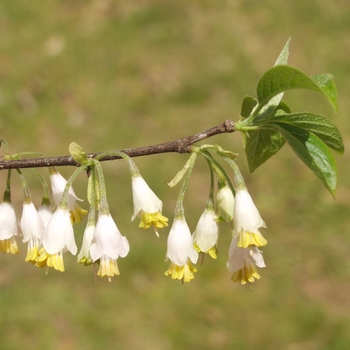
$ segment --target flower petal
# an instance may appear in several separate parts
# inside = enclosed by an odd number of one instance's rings
[[[77,251],[77,247],[75,243],[74,237],[74,233],[72,225],[70,219],[70,215],[68,210],[62,208],[58,208],[53,215],[51,219],[47,225],[44,231],[43,238],[42,242],[45,249],[48,254],[56,254],[61,251],[66,247],[74,256]]]
[[[219,232],[219,226],[216,220],[216,216],[213,210],[206,209],[202,214],[199,220],[195,231],[193,234],[193,241],[199,249],[203,252],[207,252],[217,244]]]
[[[10,239],[12,236],[17,235],[17,223],[15,211],[11,203],[6,202],[2,202],[0,205],[0,240],[3,240]]]
[[[128,253],[130,249],[129,243],[126,237],[122,236],[115,223],[112,217],[108,214],[101,214],[98,219],[96,226],[94,238],[95,242],[91,245],[90,252],[91,256],[94,262],[99,259],[104,255],[116,260],[119,256],[124,258]]]
[[[136,216],[140,215],[141,211],[151,214],[158,212],[161,213],[162,209],[162,202],[150,188],[144,179],[140,176],[136,176],[132,178],[132,188],[134,208],[134,213],[131,220],[134,220]]]
[[[193,242],[190,230],[185,219],[175,219],[169,234],[167,244],[167,252],[166,256],[174,263],[179,266],[185,265],[188,258],[194,263],[196,263],[198,258],[198,254],[193,246]]]

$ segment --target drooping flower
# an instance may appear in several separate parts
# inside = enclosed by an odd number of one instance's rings
[[[80,207],[75,201],[83,201],[77,197],[71,185],[68,192],[68,207],[71,215],[71,219],[72,223],[77,223],[81,222],[83,215],[87,215],[88,211]],[[59,206],[61,198],[65,188],[67,181],[59,172],[55,171],[50,174],[51,185],[54,201],[57,206]]]
[[[162,215],[162,202],[150,188],[140,174],[132,177],[132,188],[134,208],[134,213],[131,220],[133,221],[137,215],[141,220],[139,227],[142,228],[147,229],[152,225],[157,236],[159,236],[157,229],[162,228],[168,226],[168,218]]]
[[[216,216],[214,210],[210,209],[205,209],[201,216],[199,220],[195,231],[193,234],[193,240],[194,246],[197,252],[201,252],[208,253],[213,259],[217,259],[217,245],[219,233],[219,227]]]
[[[5,201],[0,204],[0,252],[15,254],[19,254],[19,250],[15,238],[17,234],[17,224],[16,215],[13,207],[11,203]]]
[[[23,237],[23,242],[28,242],[28,246],[27,255],[25,259],[35,265],[36,258],[38,257],[38,253],[40,249],[41,242],[44,229],[44,225],[42,220],[37,210],[32,202],[25,202],[23,205],[22,217],[21,218],[20,225]]]
[[[182,280],[184,282],[190,282],[194,277],[193,273],[197,271],[193,264],[196,264],[198,257],[198,252],[194,248],[191,233],[186,221],[185,218],[175,218],[168,237],[166,258],[170,260],[171,264],[169,268],[164,274],[174,279]]]
[[[219,221],[231,222],[233,220],[234,206],[234,197],[232,192],[230,188],[226,185],[222,186],[217,193],[216,200],[216,212],[218,220]]]
[[[96,226],[94,224],[90,224],[88,223],[86,227],[84,232],[82,246],[79,254],[78,255],[78,263],[81,263],[85,265],[85,266],[89,265],[93,263],[93,261],[90,255],[90,249],[92,242]]]
[[[259,230],[260,226],[266,228],[266,224],[262,219],[249,193],[246,188],[236,191],[234,211],[234,229],[235,233],[238,237],[237,245],[242,248],[246,248],[251,245],[259,247],[266,245],[267,241],[262,235]]]
[[[77,252],[77,248],[74,237],[74,233],[71,221],[69,210],[64,208],[58,207],[50,220],[44,230],[42,241],[43,247],[39,252],[39,256],[36,260],[36,265],[40,267],[46,267],[44,266],[52,267],[60,271],[64,271],[63,252],[70,251],[74,256]]]
[[[90,248],[90,254],[93,262],[99,261],[100,266],[97,274],[101,277],[107,276],[110,282],[112,276],[120,274],[117,263],[117,259],[120,257],[124,257],[129,253],[130,247],[129,243],[126,237],[122,236],[113,219],[110,214],[100,214],[98,218],[94,234],[94,238]]]
[[[237,246],[238,237],[233,237],[229,250],[229,255],[228,259],[227,266],[229,270],[232,274],[232,278],[231,278],[233,282],[240,282],[241,284],[245,284],[248,282],[252,283],[256,279],[260,279],[260,275],[257,270],[257,267],[261,268],[266,267],[263,257],[260,250],[255,246],[250,246],[247,248],[241,248]]]
[[[51,206],[51,205],[44,203],[39,207],[38,212],[41,218],[44,225],[45,228],[46,226],[52,217],[53,213]]]

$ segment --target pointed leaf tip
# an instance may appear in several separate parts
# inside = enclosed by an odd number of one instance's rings
[[[310,77],[301,71],[293,67],[285,65],[278,65],[265,72],[258,82],[257,89],[257,95],[259,103],[259,106],[263,106],[268,103],[268,101],[278,94],[285,91],[293,89],[302,89],[302,88],[314,91],[322,94],[331,104],[336,111],[337,109],[336,94],[337,96],[336,88],[331,75],[327,74],[323,74],[312,77]]]

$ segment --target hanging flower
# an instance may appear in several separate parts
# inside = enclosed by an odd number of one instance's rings
[[[15,254],[19,254],[19,250],[16,242],[15,237],[17,234],[17,224],[16,215],[13,207],[11,203],[5,201],[0,204],[0,252]]]
[[[193,273],[197,271],[195,267],[191,264],[196,264],[198,257],[198,252],[194,248],[191,233],[186,221],[185,218],[175,218],[167,240],[167,249],[166,258],[170,260],[171,264],[169,268],[164,274],[174,279],[182,280],[184,282],[190,282],[194,277]]]
[[[129,253],[130,247],[129,243],[126,237],[122,236],[113,219],[110,214],[100,214],[96,225],[93,242],[90,248],[90,254],[93,262],[99,261],[100,267],[97,273],[98,276],[102,277],[107,276],[110,282],[112,276],[120,274],[117,264],[118,257],[124,257]]]
[[[68,193],[68,206],[71,216],[72,224],[82,222],[82,215],[87,215],[88,211],[81,208],[75,201],[83,201],[77,197],[72,186],[70,186]],[[54,201],[57,206],[59,206],[61,198],[65,188],[67,181],[61,174],[56,171],[50,174],[51,185]]]
[[[232,192],[230,188],[225,184],[217,193],[216,200],[217,203],[216,208],[217,220],[219,221],[230,222],[233,220],[234,204],[234,197]]]
[[[152,225],[157,236],[159,236],[157,229],[162,228],[168,226],[168,218],[162,215],[162,202],[155,194],[150,188],[145,181],[140,175],[132,177],[132,188],[134,208],[134,213],[131,220],[133,220],[138,216],[141,220],[139,227],[142,228],[147,229]]]
[[[217,259],[217,246],[219,231],[219,226],[217,220],[214,210],[210,209],[205,209],[201,216],[199,220],[195,231],[193,234],[193,239],[194,247],[197,252],[201,252],[208,253],[213,259]]]
[[[238,235],[238,240],[237,245],[242,248],[246,248],[251,245],[258,246],[258,247],[266,245],[267,241],[262,235],[259,230],[260,226],[266,228],[266,224],[262,219],[251,197],[246,188],[237,190],[235,198],[234,215],[234,230],[236,235]]]
[[[241,284],[245,284],[248,282],[252,283],[256,279],[260,279],[260,276],[257,270],[257,267],[261,268],[266,267],[263,257],[260,250],[255,246],[250,246],[247,248],[241,248],[237,246],[237,241],[238,237],[233,237],[229,250],[229,255],[228,259],[227,266],[229,270],[232,274],[232,278],[231,278],[233,282],[240,282]]]
[[[69,212],[68,209],[58,207],[50,220],[44,230],[42,241],[43,247],[39,252],[39,256],[36,260],[36,265],[40,267],[46,267],[44,266],[52,267],[60,271],[64,271],[63,253],[68,250],[74,255],[77,253],[77,248],[74,237],[74,233]]]
[[[45,228],[46,226],[52,217],[53,213],[51,206],[51,205],[44,203],[39,207],[38,212],[41,218],[44,225]]]
[[[23,237],[23,242],[28,242],[28,248],[27,255],[25,261],[35,264],[36,259],[38,256],[38,252],[40,248],[43,233],[44,229],[44,225],[42,220],[37,210],[32,202],[28,202],[23,204],[23,209],[20,224],[21,229]]]
[[[87,225],[84,232],[83,239],[82,247],[80,252],[78,255],[78,263],[81,263],[85,265],[85,266],[89,265],[93,263],[92,259],[90,255],[90,249],[94,234],[96,225],[92,224],[87,224]]]

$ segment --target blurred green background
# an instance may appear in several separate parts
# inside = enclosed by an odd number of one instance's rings
[[[67,155],[69,142],[76,141],[89,153],[134,147],[168,141],[202,131],[227,119],[238,120],[241,101],[246,94],[255,95],[256,80],[272,65],[288,38],[292,36],[290,64],[310,74],[333,73],[339,92],[339,114],[335,114],[322,96],[306,91],[286,93],[285,99],[294,111],[308,110],[330,117],[342,131],[346,150],[349,145],[350,2],[346,0],[284,1],[133,0],[82,0],[48,1],[2,0],[0,7],[0,135],[9,141],[11,153],[31,150],[45,152],[48,156]],[[350,313],[349,206],[350,202],[349,153],[336,157],[339,168],[339,183],[336,201],[323,187],[321,182],[285,146],[280,153],[252,174],[248,172],[239,134],[229,134],[207,140],[239,153],[238,163],[245,177],[247,185],[268,227],[263,233],[270,243],[263,249],[267,269],[261,270],[262,279],[254,283],[252,288],[232,283],[225,267],[230,239],[229,227],[222,225],[217,261],[206,259],[191,283],[185,285],[164,276],[167,229],[163,230],[159,239],[150,231],[139,230],[137,221],[131,223],[132,207],[130,181],[126,166],[121,161],[104,163],[111,212],[120,230],[130,240],[131,250],[127,257],[118,261],[121,274],[110,283],[102,278],[95,286],[92,268],[76,265],[76,257],[65,255],[66,272],[44,271],[24,262],[26,247],[21,244],[20,256],[0,255],[0,349],[129,349],[238,349],[337,350],[350,348]],[[166,185],[187,160],[187,155],[169,154],[135,159],[142,174],[164,203],[164,214],[172,219],[178,188],[171,189]],[[204,161],[200,160],[196,166],[185,201],[186,217],[192,231],[204,207],[209,187],[209,175]],[[41,186],[30,171],[25,171],[35,203],[40,204]],[[13,200],[19,217],[21,212],[20,181],[13,175]],[[86,179],[81,175],[75,185],[76,194],[85,199]],[[77,241],[80,245],[84,224],[75,227]],[[73,169],[59,169],[67,178]],[[2,172],[0,178],[3,188],[6,174]]]

